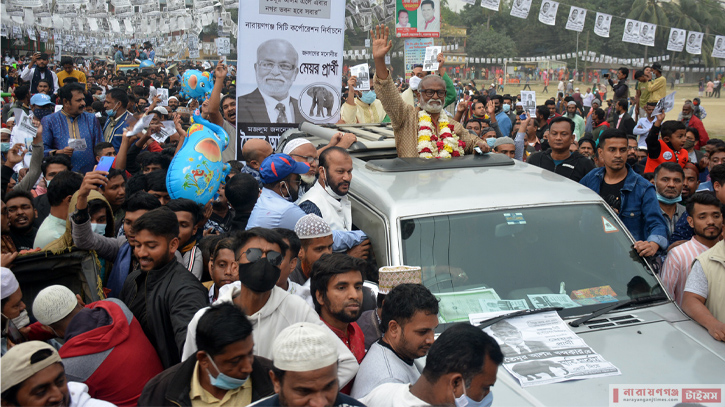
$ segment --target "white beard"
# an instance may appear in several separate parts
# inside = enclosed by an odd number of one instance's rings
[[[307,184],[312,184],[315,182],[316,178],[314,175],[306,174],[302,174],[301,177],[302,181]]]
[[[434,114],[440,113],[443,109],[443,102],[440,101],[436,104],[432,104],[429,99],[428,103],[421,100],[419,100],[418,104],[420,108],[424,110],[429,113]]]

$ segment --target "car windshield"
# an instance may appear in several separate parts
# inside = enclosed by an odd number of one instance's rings
[[[627,234],[602,204],[582,204],[480,212],[401,219],[403,262],[407,265],[422,267],[423,282],[440,300],[440,319],[442,323],[468,321],[469,314],[512,310],[562,307],[561,316],[584,315],[613,302],[653,295],[661,295],[661,288],[650,270],[636,253]]]

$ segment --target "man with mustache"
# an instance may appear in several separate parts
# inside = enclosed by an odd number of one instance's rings
[[[634,247],[638,254],[643,257],[654,256],[658,250],[667,248],[667,224],[661,212],[657,199],[655,187],[645,179],[637,174],[626,162],[628,149],[628,137],[624,132],[618,129],[606,129],[599,138],[598,147],[598,158],[605,166],[593,170],[581,179],[580,183],[598,193],[618,214],[623,223],[632,234],[636,242]],[[636,212],[640,216],[633,216]]]
[[[376,70],[374,85],[379,99],[382,103],[385,110],[389,115],[393,126],[396,131],[395,143],[397,152],[399,157],[413,157],[426,156],[427,152],[418,150],[418,138],[426,131],[420,127],[429,127],[432,134],[429,138],[438,137],[448,128],[452,129],[449,134],[454,137],[445,137],[454,140],[456,136],[465,146],[458,143],[455,148],[462,147],[463,154],[455,150],[447,156],[453,156],[474,153],[474,147],[478,146],[483,153],[490,150],[486,142],[470,134],[461,124],[450,118],[443,110],[446,93],[446,83],[439,75],[428,75],[420,81],[418,88],[420,95],[417,107],[410,106],[404,102],[389,73],[385,63],[385,57],[392,47],[392,43],[389,39],[389,28],[380,24],[375,30],[371,30],[371,35],[373,39],[372,49]],[[421,116],[430,116],[431,126],[421,125]],[[440,129],[440,123],[449,123],[445,128]],[[439,140],[442,148],[444,142]],[[438,155],[443,156],[440,151]]]
[[[660,208],[668,226],[668,239],[674,232],[675,226],[685,212],[685,207],[680,203],[682,199],[681,195],[683,187],[684,177],[684,170],[676,163],[666,162],[659,165],[655,170],[655,185]]]
[[[358,363],[362,362],[365,352],[364,334],[356,321],[362,312],[364,271],[367,264],[362,260],[344,254],[334,253],[329,255],[325,255],[313,265],[310,288],[315,308],[321,319],[354,355]],[[349,394],[352,387],[352,382],[340,390],[345,394]]]
[[[34,242],[38,229],[34,227],[34,222],[38,212],[34,208],[32,195],[26,191],[12,191],[6,195],[5,200],[7,211],[10,230],[9,235],[18,251],[27,250],[32,250],[34,247]]]
[[[694,147],[695,150],[700,150],[709,140],[709,136],[704,127],[702,120],[695,115],[695,107],[692,101],[687,100],[684,104],[680,115],[679,116],[679,121],[683,122],[685,126],[697,129],[700,139],[696,143]]]

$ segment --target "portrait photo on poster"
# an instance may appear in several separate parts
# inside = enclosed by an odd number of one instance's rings
[[[647,46],[654,46],[655,42],[655,35],[656,25],[648,23],[642,22],[640,32],[640,44]]]
[[[608,38],[609,36],[612,16],[608,14],[602,13],[597,12],[595,21],[595,25],[594,30],[595,34],[601,37]]]
[[[712,53],[712,57],[719,58],[725,58],[725,36],[716,36],[716,37]]]
[[[544,0],[541,5],[539,16],[539,21],[545,24],[554,26],[556,23],[556,17],[558,9],[559,3],[555,1],[548,0]]]
[[[533,116],[535,113],[537,104],[536,103],[536,91],[521,91],[521,98],[524,109],[526,111]]]
[[[623,32],[622,42],[634,43],[639,44],[640,40],[640,22],[635,20],[626,19],[625,24],[625,28]]]
[[[417,30],[419,33],[432,32],[440,32],[440,0],[421,0],[417,13]]]
[[[500,1],[502,0],[481,0],[481,7],[492,10],[497,11],[499,11]]]
[[[514,0],[512,6],[510,14],[512,16],[525,19],[528,15],[531,7],[532,0]]]
[[[683,29],[671,28],[670,35],[667,47],[667,51],[681,52],[683,51],[685,42],[686,35],[686,31]]]
[[[701,54],[702,38],[703,40],[703,33],[699,32],[690,31],[687,35],[686,50],[688,53],[697,55]]]
[[[569,16],[565,27],[566,29],[581,32],[583,31],[587,11],[588,10],[572,6],[570,10]]]

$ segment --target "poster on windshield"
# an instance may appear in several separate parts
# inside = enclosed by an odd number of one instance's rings
[[[395,35],[400,38],[438,38],[440,35],[440,30],[441,0],[396,0]],[[358,2],[367,0],[352,0]]]
[[[340,116],[342,64],[345,16],[345,2],[333,1],[259,0],[239,0],[239,13],[237,49],[240,55],[249,56],[239,61],[237,68],[237,138],[237,152],[241,153],[243,145],[249,137],[265,139],[276,149],[281,133],[290,128],[296,128],[301,122],[324,123],[336,123]]]
[[[434,45],[434,41],[433,38],[406,38],[404,41],[404,51],[405,73],[405,77],[409,79],[412,77],[412,71],[414,66],[418,64],[422,64],[425,59],[426,48]]]
[[[571,380],[578,380],[597,377],[620,375],[620,370],[591,349],[581,338],[572,331],[555,311],[509,318],[487,327],[484,331],[495,338],[499,344],[504,355],[503,365],[519,382],[522,387],[527,387]]]

